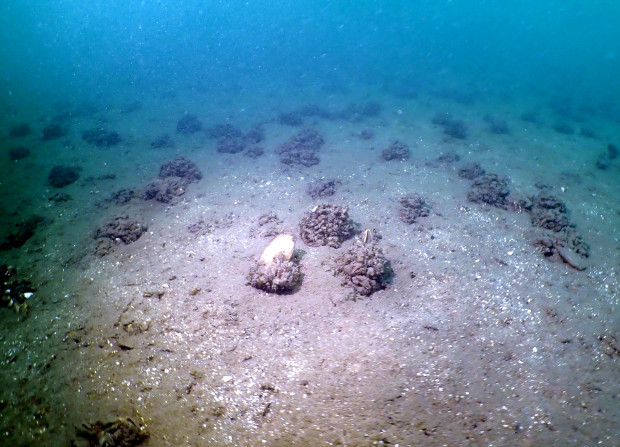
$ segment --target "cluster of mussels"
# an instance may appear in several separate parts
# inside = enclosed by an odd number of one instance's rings
[[[288,259],[281,253],[270,263],[257,262],[250,270],[248,277],[248,284],[255,288],[263,290],[267,292],[280,294],[290,292],[301,283],[302,276],[298,258],[294,257]]]
[[[589,257],[590,248],[576,228],[575,224],[571,222],[566,204],[548,191],[546,185],[538,186],[542,190],[539,194],[525,198],[514,198],[511,194],[508,178],[492,173],[486,173],[478,164],[469,164],[463,166],[459,171],[459,176],[473,181],[472,186],[467,195],[468,200],[474,203],[482,203],[508,210],[511,206],[518,210],[525,210],[530,214],[532,225],[541,231],[540,235],[533,241],[545,257],[563,262],[578,270],[585,270],[585,259]]]
[[[198,182],[202,177],[202,173],[196,165],[185,157],[181,156],[168,161],[161,166],[159,176],[147,184],[141,195],[144,200],[153,200],[164,203],[171,203],[175,198],[184,194],[187,186],[192,183]]]
[[[305,214],[300,223],[300,237],[308,246],[322,246],[326,245],[335,248],[339,248],[343,241],[352,236],[354,232],[354,225],[348,214],[348,208],[345,206],[340,206],[332,204],[321,204],[316,206],[309,212]]]
[[[584,259],[590,256],[590,248],[569,218],[568,211],[564,201],[544,191],[539,194],[519,201],[520,207],[530,213],[532,225],[542,229],[542,233],[534,242],[540,249],[544,256],[553,259],[561,260],[577,270],[585,270]]]
[[[370,230],[366,230],[348,250],[334,259],[334,273],[342,278],[343,285],[352,287],[356,293],[366,296],[386,287],[392,276],[390,264],[376,243]],[[355,234],[355,225],[349,217],[347,207],[330,204],[320,204],[305,214],[299,225],[301,239],[309,246],[329,246],[333,248],[339,248],[343,242]],[[250,271],[248,277],[248,284],[259,289],[275,293],[287,293],[298,287],[302,280],[302,276],[299,264],[299,257],[280,253],[270,262],[257,261]]]
[[[28,310],[27,300],[32,297],[35,291],[30,282],[18,277],[16,269],[3,263],[0,267],[0,277],[2,281],[2,294],[0,298],[0,306],[7,307],[14,309],[18,313],[26,313]]]
[[[367,296],[386,287],[390,280],[393,274],[390,263],[384,255],[382,250],[373,239],[369,230],[366,230],[360,238],[343,254],[335,259],[335,273],[341,277],[343,285],[350,286],[360,295]]]

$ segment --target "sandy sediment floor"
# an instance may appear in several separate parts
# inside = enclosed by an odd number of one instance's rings
[[[99,207],[82,196],[79,208],[55,208],[55,243],[31,253],[30,261],[12,259],[22,269],[29,261],[39,278],[36,299],[28,316],[2,316],[2,436],[7,442],[67,445],[79,424],[129,417],[150,432],[149,446],[182,445],[288,446],[443,445],[612,445],[620,432],[617,379],[620,375],[620,335],[618,319],[618,204],[613,185],[581,172],[578,184],[550,159],[526,160],[540,148],[524,143],[531,135],[499,151],[495,135],[476,144],[432,138],[433,126],[417,126],[414,131],[382,119],[365,123],[375,129],[375,140],[359,140],[359,124],[316,123],[326,140],[317,166],[293,169],[282,167],[273,149],[295,131],[276,123],[268,124],[265,156],[252,160],[242,155],[175,149],[196,163],[205,176],[170,205],[133,199],[129,204]],[[289,295],[268,294],[247,286],[247,273],[274,233],[287,230],[296,234],[303,214],[322,202],[345,204],[359,229],[374,228],[382,238],[377,241],[395,272],[390,286],[367,297],[357,296],[334,275],[334,259],[356,241],[347,239],[340,248],[307,246],[298,239],[303,276],[301,287]],[[535,191],[533,183],[543,177],[568,204],[573,221],[593,249],[584,272],[544,258],[533,245],[537,233],[528,214],[468,202],[469,181],[458,177],[456,168],[466,161],[477,161],[488,170],[511,177],[513,191],[527,196]],[[124,214],[138,216],[149,228],[135,243],[119,246],[103,257],[93,255],[92,231],[105,216]],[[423,195],[431,207],[430,215],[410,225],[400,221],[398,199],[409,192]],[[324,177],[342,181],[335,195],[315,202],[306,192],[309,181]],[[397,136],[411,142],[412,159],[384,161],[379,154]],[[457,153],[462,161],[430,163],[443,153]],[[157,174],[158,155],[141,182]],[[274,213],[278,218],[261,226],[260,217]],[[74,240],[74,253],[67,253],[65,241]],[[80,236],[65,226],[74,222]]]

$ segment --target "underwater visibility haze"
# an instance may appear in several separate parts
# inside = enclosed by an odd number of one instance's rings
[[[620,434],[620,155],[620,3],[609,1],[469,1],[461,0],[284,2],[274,1],[25,1],[0,3],[0,273],[3,283],[0,311],[0,444],[67,446],[257,446],[415,446],[618,445]]]

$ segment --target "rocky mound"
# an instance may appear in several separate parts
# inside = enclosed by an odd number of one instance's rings
[[[300,235],[302,240],[309,246],[322,246],[327,245],[334,248],[339,248],[343,241],[352,236],[354,232],[354,225],[348,214],[348,208],[345,206],[340,206],[332,204],[323,204],[315,206],[312,211],[306,213],[300,223]]]
[[[386,287],[390,280],[393,273],[389,262],[384,255],[382,251],[377,245],[367,234],[370,230],[367,230],[363,237],[356,241],[349,250],[335,259],[335,274],[342,278],[342,284],[351,287],[360,295],[367,296]]]

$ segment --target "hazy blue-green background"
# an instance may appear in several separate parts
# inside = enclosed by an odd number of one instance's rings
[[[221,91],[258,88],[265,83],[282,82],[283,86],[327,82],[344,83],[355,82],[381,87],[396,85],[411,89],[437,88],[449,83],[483,92],[518,95],[535,93],[542,96],[567,98],[603,114],[619,114],[620,44],[620,2],[609,0],[508,0],[314,1],[232,1],[23,0],[2,2],[0,7],[1,69],[0,99],[17,105],[24,96],[46,99],[68,95],[79,97],[131,85],[142,91],[190,88],[199,85]]]

